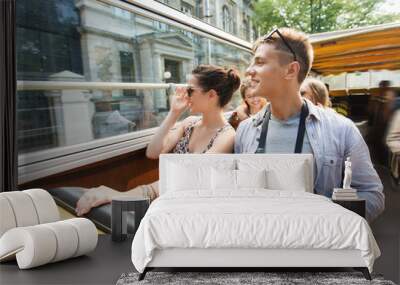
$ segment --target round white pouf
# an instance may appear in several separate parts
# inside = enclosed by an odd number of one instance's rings
[[[97,245],[98,239],[98,235],[97,230],[93,222],[87,219],[83,218],[75,218],[71,219],[65,220],[65,222],[73,226],[77,232],[78,236],[78,247],[74,257],[82,255],[87,253],[95,249]]]
[[[83,218],[75,218],[73,219],[26,227],[19,227],[8,230],[0,239],[0,261],[10,260],[16,257],[18,265],[20,269],[26,269],[36,267],[47,263],[54,262],[85,254],[95,249],[98,239],[97,229],[90,220]]]
[[[52,230],[56,237],[57,245],[57,250],[55,255],[51,262],[55,262],[73,257],[78,248],[78,235],[76,231],[72,227],[70,224],[63,221],[53,223],[43,224],[43,226],[48,228]]]
[[[17,227],[22,227],[36,225],[39,223],[38,216],[33,202],[29,195],[21,191],[13,191],[9,192],[5,192],[1,193],[1,196],[5,197],[9,202],[15,216],[16,224]]]
[[[61,220],[60,219],[59,211],[55,202],[51,195],[45,190],[41,189],[30,189],[22,191],[30,196],[34,204],[39,221],[39,224],[49,223]]]
[[[14,255],[16,254],[17,263],[20,269],[26,269],[42,265],[51,262],[56,253],[57,247],[57,241],[53,232],[49,229],[40,225],[14,228],[5,233],[0,240],[0,259],[6,258],[7,261]]]
[[[0,195],[0,220],[1,218],[0,225],[0,237],[6,232],[10,229],[14,228],[18,225],[16,225],[16,221],[14,213],[10,203],[4,196]]]
[[[0,237],[8,230],[15,227],[27,226],[58,221],[60,218],[59,212],[56,204],[51,195],[46,191],[42,189],[28,189],[30,190],[6,192],[0,193],[0,215],[1,219],[0,228]]]

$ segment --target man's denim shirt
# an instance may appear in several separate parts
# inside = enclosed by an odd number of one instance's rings
[[[352,167],[352,179],[351,186],[358,190],[358,197],[366,199],[366,210],[367,220],[371,221],[377,217],[384,209],[384,201],[383,186],[377,173],[372,164],[368,148],[358,129],[352,121],[336,113],[332,110],[315,106],[311,101],[305,100],[309,109],[309,114],[306,120],[306,129],[314,156],[317,171],[314,183],[314,192],[328,197],[332,196],[333,188],[342,187],[344,162],[349,155],[351,157]],[[262,126],[262,121],[265,110],[265,108],[254,116],[242,122],[237,129],[235,140],[235,153],[255,153],[257,148]]]

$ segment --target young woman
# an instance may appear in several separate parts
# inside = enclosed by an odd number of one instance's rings
[[[300,90],[301,95],[306,98],[308,99],[315,105],[323,107],[331,107],[331,103],[329,97],[329,93],[327,88],[323,82],[317,79],[313,78],[306,78],[304,82],[302,84]]]
[[[161,153],[229,153],[233,151],[235,132],[231,125],[223,117],[223,107],[231,100],[233,93],[240,87],[240,78],[236,70],[210,65],[200,65],[193,70],[187,88],[177,88],[175,95],[172,99],[169,113],[153,137],[146,150],[147,158],[158,159]],[[153,200],[158,197],[158,181],[151,184],[139,186],[126,192],[120,192],[105,186],[90,189],[77,201],[76,212],[78,216],[88,213],[92,207],[96,207],[103,204],[110,203],[113,197],[126,195],[147,197]],[[191,114],[200,114],[200,117],[190,116],[181,121],[177,122],[182,113],[189,108]]]
[[[249,81],[244,81],[240,87],[240,91],[242,98],[242,104],[238,106],[232,114],[228,122],[236,129],[240,123],[242,121],[259,112],[267,103],[267,99],[255,96],[251,93],[250,85]]]

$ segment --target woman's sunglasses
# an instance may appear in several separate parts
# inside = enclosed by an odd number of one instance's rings
[[[187,86],[186,92],[187,90],[187,95],[188,97],[192,97],[193,94],[192,94],[194,90],[194,88],[190,86],[188,88]]]
[[[196,89],[200,89],[201,88],[197,88],[190,86],[186,88],[187,95],[188,97],[192,97],[193,93]]]

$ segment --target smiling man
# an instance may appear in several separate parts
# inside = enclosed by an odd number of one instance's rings
[[[315,171],[314,192],[328,197],[332,196],[333,187],[341,187],[344,163],[347,157],[351,157],[353,173],[351,186],[358,190],[359,197],[366,199],[366,214],[369,221],[374,219],[384,210],[384,197],[382,184],[372,164],[367,146],[360,133],[352,121],[329,110],[325,110],[314,105],[300,96],[300,86],[310,71],[313,59],[313,49],[306,35],[300,32],[290,29],[276,29],[269,34],[257,40],[253,48],[254,56],[251,64],[247,70],[247,74],[250,78],[253,94],[267,99],[270,103],[268,107],[253,117],[242,122],[237,131],[235,141],[235,153],[310,153],[314,155],[316,167]]]

